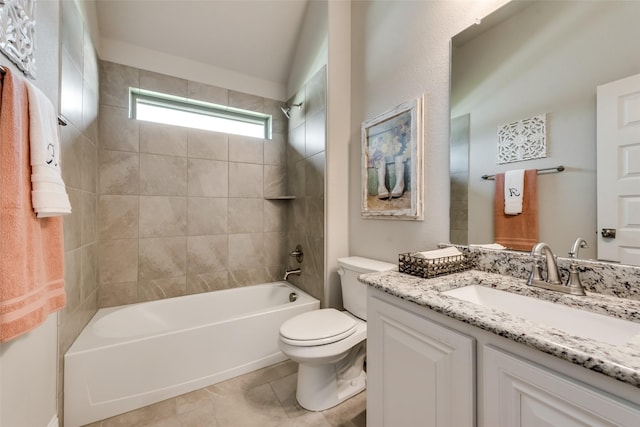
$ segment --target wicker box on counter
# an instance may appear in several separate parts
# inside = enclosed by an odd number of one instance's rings
[[[434,259],[428,259],[416,256],[412,253],[399,254],[399,272],[408,274],[424,278],[432,278],[467,270],[472,268],[472,260],[465,254]]]

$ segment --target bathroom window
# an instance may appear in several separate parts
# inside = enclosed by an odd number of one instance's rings
[[[271,139],[271,116],[266,114],[183,98],[134,88],[130,88],[130,118],[146,121],[194,128],[267,139]]]

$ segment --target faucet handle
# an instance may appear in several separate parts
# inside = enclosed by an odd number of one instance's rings
[[[533,258],[533,266],[531,272],[527,281],[527,285],[531,286],[535,281],[542,281],[541,270],[542,257],[540,256],[534,255]]]

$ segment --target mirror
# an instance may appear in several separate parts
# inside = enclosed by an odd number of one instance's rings
[[[538,174],[539,241],[547,242],[557,256],[565,256],[577,237],[586,238],[590,248],[580,250],[580,259],[596,259],[598,239],[596,213],[596,86],[640,72],[640,59],[635,46],[640,37],[640,26],[636,22],[640,12],[640,2],[613,1],[599,2],[567,1],[519,1],[509,3],[452,39],[451,99],[451,242],[461,244],[493,243],[493,215],[494,181],[481,179],[483,175],[491,175],[511,169],[536,169],[566,167],[562,173]],[[497,162],[497,127],[541,115],[546,114],[546,157],[503,164]]]

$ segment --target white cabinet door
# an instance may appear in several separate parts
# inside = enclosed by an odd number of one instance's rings
[[[432,426],[445,427],[470,427],[475,425],[475,366],[474,339],[449,329],[420,316],[374,297],[368,297],[368,336],[367,365],[368,381],[367,426],[406,427]]]
[[[638,406],[606,394],[591,387],[491,346],[485,346],[483,350],[484,360],[484,388],[482,396],[484,419],[481,425],[495,427],[526,427],[623,426],[636,427],[640,426],[640,410]]]

